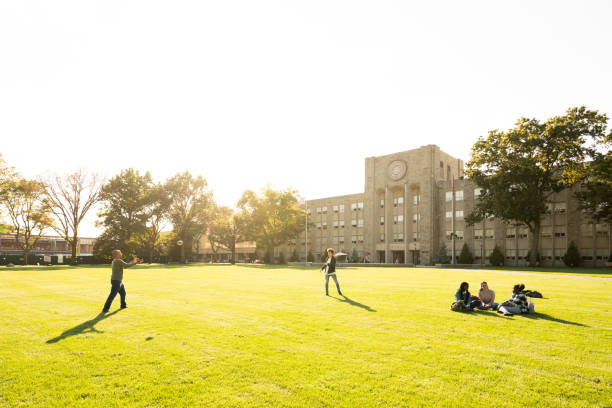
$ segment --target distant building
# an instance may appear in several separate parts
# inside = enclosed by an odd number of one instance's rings
[[[43,256],[57,256],[57,263],[63,263],[63,259],[67,259],[71,257],[71,248],[64,238],[56,236],[42,236],[37,242],[35,247],[30,251],[30,255],[34,256],[38,255]],[[23,250],[16,243],[14,234],[0,234],[0,255],[23,255]],[[96,238],[84,238],[79,238],[79,250],[77,253],[78,256],[93,256],[93,248]]]
[[[214,251],[207,236],[202,236],[199,241],[196,250],[196,258],[201,261],[206,262],[229,262],[231,258],[231,251],[221,248]],[[256,243],[254,242],[246,241],[237,243],[235,252],[236,262],[249,262],[256,259]]]
[[[477,264],[485,264],[493,248],[498,245],[504,254],[506,265],[526,265],[531,232],[527,228],[504,223],[492,218],[468,228],[463,219],[471,212],[480,191],[472,181],[464,179],[464,162],[445,153],[437,145],[427,145],[416,149],[365,159],[365,193],[308,200],[307,205],[309,220],[313,225],[308,232],[308,247],[317,262],[325,253],[326,248],[331,247],[351,255],[355,254],[360,261],[411,264],[435,264],[442,243],[446,244],[450,257],[452,224],[452,180],[455,179],[455,229],[456,255],[458,256],[464,243],[468,244]],[[585,266],[603,266],[610,254],[611,238],[609,224],[595,224],[577,208],[577,203],[570,189],[553,195],[550,214],[543,218],[539,251],[543,265],[563,266],[562,258],[571,240],[577,245]],[[275,257],[284,252],[287,260],[295,250],[302,261],[306,255],[306,234],[302,233],[300,237],[275,250]]]

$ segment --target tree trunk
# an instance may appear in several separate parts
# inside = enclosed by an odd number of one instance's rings
[[[28,261],[29,249],[26,248],[25,247],[23,252],[24,254],[24,265],[28,265]]]
[[[78,240],[78,236],[76,230],[75,230],[71,245],[71,257],[72,255],[71,263],[76,265],[77,261],[77,249],[79,244]]]
[[[531,246],[530,253],[529,266],[536,266],[538,255],[539,250],[540,230],[540,221],[534,223],[534,227],[532,233]]]

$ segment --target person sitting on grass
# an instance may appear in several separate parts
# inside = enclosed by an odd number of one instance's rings
[[[120,293],[121,303],[121,309],[127,308],[126,299],[126,293],[124,284],[122,283],[124,267],[130,267],[142,261],[136,257],[134,257],[131,263],[127,263],[121,259],[122,255],[121,251],[115,248],[112,252],[113,261],[112,259],[111,291],[103,307],[102,313],[107,313],[117,293]]]
[[[487,282],[483,281],[480,288],[478,292],[478,297],[482,304],[477,308],[484,310],[496,310],[499,305],[498,303],[494,302],[495,298],[495,292],[489,288]]]
[[[457,302],[461,301],[467,309],[472,310],[476,307],[480,306],[482,304],[479,300],[475,300],[475,301],[471,299],[471,295],[469,291],[469,284],[466,282],[462,282],[459,289],[455,292],[455,298]]]
[[[529,313],[529,307],[527,299],[525,294],[521,293],[525,286],[524,284],[516,284],[513,288],[513,294],[510,300],[504,302],[499,306],[498,313],[502,313],[506,316],[510,316],[514,314]]]
[[[338,279],[337,281],[335,268],[336,264],[336,260],[334,256],[334,251],[332,248],[328,248],[327,251],[328,257],[325,264],[321,268],[321,270],[325,270],[325,286],[326,296],[329,296],[328,292],[328,288],[329,278],[332,277],[336,285],[338,294],[341,296],[343,296],[339,286]]]

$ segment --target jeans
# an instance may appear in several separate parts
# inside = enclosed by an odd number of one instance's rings
[[[521,312],[521,308],[518,306],[501,306],[499,309],[500,312],[505,313],[520,314]]]
[[[482,310],[497,310],[498,305],[500,305],[496,302],[493,302],[489,308],[485,308],[484,306],[485,305],[481,303],[479,306],[475,306],[479,309]],[[472,303],[474,303],[473,301]]]
[[[330,274],[332,275],[325,274],[325,285],[326,295],[328,295],[328,289],[329,279],[331,275],[331,277],[335,283],[337,288],[338,294],[342,295],[339,285],[338,281],[335,274]]]
[[[104,306],[103,310],[109,310],[112,303],[118,292],[121,298],[121,307],[126,307],[126,294],[125,287],[121,281],[117,280],[111,280],[111,290],[109,295]]]

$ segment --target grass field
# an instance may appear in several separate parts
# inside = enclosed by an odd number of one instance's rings
[[[5,407],[367,407],[612,407],[612,279],[579,276],[526,275],[475,270],[463,271],[409,268],[340,268],[338,278],[346,298],[340,297],[330,288],[331,297],[324,297],[322,274],[312,269],[245,266],[138,266],[125,270],[128,310],[118,310],[119,298],[106,316],[99,313],[109,290],[110,268],[0,268],[0,406]],[[455,313],[448,310],[455,290],[462,279],[469,281],[473,293],[481,280],[487,280],[500,301],[509,297],[512,284],[521,282],[543,293],[546,299],[535,299],[537,315],[505,317],[492,312]]]

